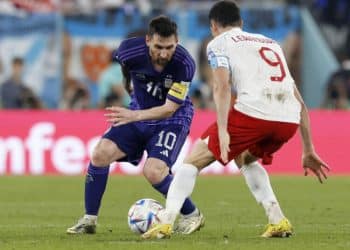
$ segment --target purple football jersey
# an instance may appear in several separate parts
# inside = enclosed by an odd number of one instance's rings
[[[114,59],[129,71],[133,85],[132,101],[129,107],[134,110],[140,110],[163,105],[167,98],[181,105],[177,111],[169,118],[161,120],[157,120],[143,121],[147,124],[180,124],[189,127],[193,116],[193,107],[189,97],[180,90],[188,89],[194,75],[195,69],[195,63],[193,59],[186,49],[180,45],[177,45],[174,55],[165,67],[162,72],[157,72],[153,67],[149,53],[149,49],[147,45],[144,37],[126,39],[122,42],[119,47],[114,53]]]

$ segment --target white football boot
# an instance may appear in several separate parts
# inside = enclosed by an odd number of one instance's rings
[[[68,228],[66,232],[69,234],[95,234],[96,232],[96,230],[97,220],[95,219],[83,217],[84,218],[79,219],[77,223],[73,226],[69,228]]]
[[[190,215],[184,216],[186,215],[180,215],[178,222],[174,229],[174,230],[176,233],[185,234],[191,234],[196,231],[199,231],[203,226],[204,228],[205,220],[205,219],[202,213],[198,210],[198,213],[192,214],[194,215]]]

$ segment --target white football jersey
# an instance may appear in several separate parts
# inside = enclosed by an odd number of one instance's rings
[[[301,105],[294,95],[294,81],[290,73],[284,56],[281,47],[273,40],[262,35],[244,32],[239,28],[234,28],[215,37],[208,45],[207,50],[208,59],[212,68],[223,67],[227,68],[230,72],[232,77],[232,83],[237,94],[236,102],[234,106],[236,110],[253,117],[266,120],[288,122],[299,124],[300,120]]]

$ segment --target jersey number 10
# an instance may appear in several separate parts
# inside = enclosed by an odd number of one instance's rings
[[[260,48],[259,53],[263,60],[268,64],[273,67],[279,67],[280,73],[280,75],[278,76],[271,76],[270,79],[271,81],[276,82],[282,82],[286,75],[285,69],[282,61],[281,58],[278,53],[271,49],[267,47],[261,47],[261,50]],[[272,52],[274,56],[274,59],[268,58],[266,53],[270,53],[268,52]]]

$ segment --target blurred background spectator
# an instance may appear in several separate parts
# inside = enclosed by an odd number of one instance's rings
[[[167,14],[178,23],[180,43],[187,48],[196,60],[197,71],[190,90],[191,97],[198,109],[214,109],[211,90],[211,74],[206,57],[206,45],[211,39],[208,23],[207,12],[214,1],[196,0],[103,0],[99,1],[87,0],[1,0],[0,5],[0,63],[0,80],[4,81],[11,73],[11,58],[19,56],[25,60],[27,65],[22,78],[34,95],[40,97],[44,108],[79,109],[101,108],[112,104],[126,106],[130,98],[122,88],[121,74],[119,66],[110,62],[110,54],[125,37],[144,35],[149,19],[158,14]],[[350,0],[239,0],[244,21],[244,28],[248,31],[262,33],[273,38],[280,43],[286,55],[288,65],[297,85],[303,94],[306,86],[325,90],[327,98],[312,102],[311,107],[323,107],[336,108],[340,106],[328,103],[329,92],[335,94],[335,87],[342,97],[346,88],[330,83],[337,80],[310,81],[302,70],[303,54],[311,55],[313,51],[303,51],[305,24],[304,10],[310,11],[328,44],[328,48],[340,63],[350,56]],[[328,79],[337,79],[338,72]],[[305,98],[307,103],[310,97],[306,94]]]
[[[343,61],[342,66],[340,69],[332,74],[327,84],[325,99],[323,106],[324,108],[333,109],[350,109],[350,59],[348,59]]]
[[[62,109],[78,110],[87,109],[90,107],[90,95],[88,89],[85,84],[70,76],[69,69],[71,66],[72,42],[69,35],[66,31],[62,36],[63,42],[62,41],[63,47],[62,49],[63,53],[63,69],[62,73],[63,77],[62,96],[59,106]]]
[[[31,89],[24,84],[22,78],[24,63],[22,58],[13,58],[12,63],[12,73],[11,77],[2,84],[0,91],[1,93],[2,107],[8,109],[38,109],[42,108],[41,102],[35,95]]]
[[[123,77],[120,64],[114,61],[111,55],[111,62],[109,66],[100,74],[100,78],[98,82],[98,86],[99,104],[100,107],[114,106],[121,106],[128,107],[130,101],[130,97],[124,87],[123,82]]]
[[[313,12],[319,23],[321,29],[324,34],[327,41],[331,49],[335,52],[340,61],[344,59],[344,52],[346,45],[346,40],[349,35],[350,29],[350,0],[315,0],[313,7]]]
[[[197,69],[198,79],[193,82],[190,89],[190,95],[194,103],[196,108],[203,109],[215,109],[215,105],[213,100],[212,89],[212,76],[211,69],[208,63],[206,50],[208,43],[212,40],[211,36],[207,36],[209,37],[204,38],[200,45],[198,52],[197,62]]]

